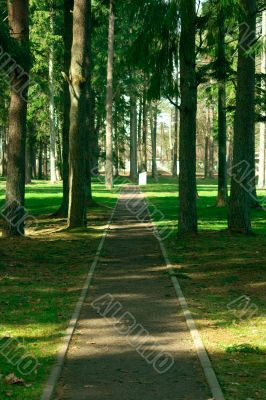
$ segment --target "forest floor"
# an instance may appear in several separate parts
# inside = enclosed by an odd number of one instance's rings
[[[150,207],[161,231],[166,227],[172,229],[164,242],[193,314],[228,400],[251,400],[266,398],[266,312],[266,239],[265,210],[255,210],[253,214],[255,235],[246,237],[228,235],[226,231],[226,209],[215,209],[216,182],[199,180],[199,209],[200,233],[197,237],[182,239],[176,237],[178,204],[177,197],[177,180],[170,178],[161,178],[159,184],[150,183],[143,190],[150,202]],[[64,231],[65,221],[47,216],[57,210],[61,201],[61,185],[53,185],[43,182],[35,182],[28,186],[26,207],[30,214],[38,216],[38,227],[30,232],[30,238],[14,240],[0,239],[0,301],[1,305],[0,346],[0,399],[36,400],[51,368],[57,350],[79,294],[101,236],[117,199],[118,191],[108,194],[100,182],[94,182],[94,194],[98,206],[89,210],[89,229],[71,232]],[[23,377],[25,381],[8,386],[4,379],[10,373],[22,378],[14,355],[13,364],[7,363],[7,355],[3,350],[7,342],[12,355],[19,345],[26,354],[36,358],[40,364],[34,373]]]
[[[186,297],[191,311],[202,336],[227,399],[232,400],[262,399],[266,398],[266,245],[266,214],[264,210],[253,210],[253,224],[255,235],[244,237],[240,235],[229,235],[226,231],[226,209],[214,207],[217,190],[217,183],[213,181],[199,180],[198,187],[200,198],[198,202],[200,235],[190,238],[177,238],[177,230],[176,217],[178,211],[177,192],[177,180],[170,178],[161,178],[159,184],[150,183],[143,189],[150,203],[150,207],[157,221],[157,225],[164,233],[164,227],[172,225],[173,229],[164,241],[170,258],[176,270],[176,274]],[[265,191],[258,191],[261,198],[266,195]]]

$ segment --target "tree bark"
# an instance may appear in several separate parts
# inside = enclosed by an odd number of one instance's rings
[[[59,209],[56,213],[56,216],[67,217],[68,213],[69,201],[69,140],[70,118],[70,95],[69,84],[66,78],[69,74],[71,59],[71,50],[73,35],[73,13],[74,0],[64,0],[64,70],[63,93],[64,100],[63,109],[63,116],[62,139],[62,161],[63,159],[62,168],[63,190],[63,196],[61,205]]]
[[[133,182],[137,182],[138,172],[138,167],[137,162],[138,164],[137,149],[137,109],[136,100],[134,96],[132,95],[130,99],[130,177]]]
[[[41,180],[43,179],[43,143],[41,139],[40,138],[39,145],[38,162],[38,179]]]
[[[49,52],[49,92],[49,111],[50,133],[50,179],[51,183],[55,183],[57,181],[56,166],[56,142],[55,119],[55,112],[54,89],[54,47],[53,43],[50,43]],[[53,1],[52,3],[50,13],[50,28],[51,34],[53,34],[54,28]]]
[[[265,156],[266,132],[266,123],[264,122],[260,122],[260,129],[259,152],[259,173],[258,188],[263,189],[266,187],[266,160]],[[265,47],[262,48],[261,61],[261,73],[265,75],[266,75],[266,51]],[[262,37],[266,38],[266,11],[264,11],[262,17]],[[265,80],[262,80],[261,89],[263,93],[266,89]],[[266,117],[266,113],[264,109],[263,114],[263,116]]]
[[[238,58],[237,79],[237,93],[234,129],[233,165],[231,169],[231,192],[228,222],[229,230],[233,232],[246,233],[251,232],[250,199],[254,186],[254,176],[252,159],[255,125],[255,120],[254,116],[255,112],[255,58],[253,54],[246,54],[250,50],[256,39],[256,0],[241,0],[242,7],[239,34]]]
[[[178,155],[179,129],[178,130],[179,124],[179,109],[176,107],[175,106],[174,113],[174,136],[173,155],[173,160],[172,173],[173,177],[177,177],[178,173],[177,169],[178,165],[177,166],[178,160]],[[176,99],[177,101],[179,100],[177,99]]]
[[[196,19],[195,0],[181,0],[180,6],[181,20],[180,57],[180,74],[181,96],[180,129],[180,163],[179,186],[179,199],[180,203],[179,212],[179,225],[178,229],[180,234],[193,233],[197,233],[197,217],[196,194],[196,124],[197,102],[197,87],[195,66],[196,58],[195,45]]]
[[[218,74],[218,192],[216,204],[217,207],[222,207],[226,206],[228,197],[227,180],[227,128],[226,105],[226,65],[225,42],[225,24],[224,11],[222,5],[218,14],[218,50],[217,54]]]
[[[109,21],[108,47],[108,53],[107,76],[107,82],[106,105],[106,165],[105,169],[106,189],[111,191],[113,187],[113,154],[112,131],[112,121],[113,99],[113,72],[114,50],[114,38],[115,18],[113,6],[113,0],[110,0]]]
[[[88,81],[88,72],[86,68],[87,63],[86,59],[87,55],[87,43],[89,32],[89,0],[75,0],[73,14],[73,38],[71,54],[70,79],[70,97],[71,101],[70,116],[69,147],[69,174],[70,178],[69,197],[68,228],[86,227],[86,185],[87,181],[86,176],[85,153],[86,139],[86,123],[85,119],[86,115],[86,97]]]
[[[5,125],[2,132],[2,161],[1,159],[2,167],[2,176],[5,177],[7,173],[7,141],[6,143],[7,135],[7,128]]]
[[[209,175],[209,159],[210,141],[209,136],[210,135],[206,134],[205,139],[205,144],[204,159],[205,157],[204,166],[204,178],[207,179]]]
[[[18,42],[21,49],[20,59],[16,60],[18,65],[24,68],[24,73],[17,67],[13,72],[11,78],[11,97],[9,111],[9,126],[8,135],[7,158],[6,209],[8,217],[5,220],[3,231],[3,236],[16,236],[24,234],[24,225],[25,177],[25,155],[27,103],[29,80],[29,17],[29,7],[28,0],[7,0],[8,12],[8,18],[11,37]]]
[[[148,128],[147,111],[147,98],[146,91],[144,91],[143,100],[143,112],[142,116],[143,118],[142,129],[141,148],[141,172],[147,171],[147,132]]]
[[[152,177],[156,183],[157,182],[158,182],[157,160],[157,117],[158,111],[157,106],[156,104],[153,108],[151,105],[150,114],[150,121],[151,133],[152,153]]]

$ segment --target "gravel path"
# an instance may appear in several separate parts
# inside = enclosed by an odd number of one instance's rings
[[[120,196],[111,227],[106,239],[99,264],[75,333],[71,343],[61,378],[55,396],[55,400],[203,400],[209,400],[211,397],[184,319],[169,277],[166,273],[165,265],[158,242],[153,234],[149,217],[146,211],[141,213],[141,220],[136,216],[145,203],[143,195],[134,187],[126,187]]]

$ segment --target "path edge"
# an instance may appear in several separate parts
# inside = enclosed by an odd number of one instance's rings
[[[119,194],[116,203],[113,209],[110,217],[108,221],[97,249],[97,251],[88,273],[86,278],[79,298],[77,302],[73,313],[67,328],[65,332],[63,342],[57,353],[56,359],[52,368],[52,370],[45,385],[41,395],[40,400],[51,400],[53,396],[63,368],[65,359],[69,348],[70,343],[76,328],[81,312],[83,306],[87,296],[89,288],[103,248],[104,243],[111,225],[117,206],[120,197]]]
[[[185,297],[181,288],[181,286],[174,272],[172,263],[171,263],[165,246],[150,212],[149,205],[150,203],[146,194],[147,193],[141,191],[141,188],[140,191],[143,195],[149,217],[151,222],[153,226],[153,231],[154,235],[159,243],[161,250],[163,256],[166,264],[167,269],[176,293],[178,301],[182,309],[186,322],[188,328],[192,337],[197,354],[209,387],[214,398],[214,400],[225,400],[223,392],[212,364],[207,351],[189,308]]]

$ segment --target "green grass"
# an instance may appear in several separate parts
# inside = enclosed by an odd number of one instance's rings
[[[256,234],[245,237],[240,235],[230,235],[226,232],[227,208],[218,209],[214,207],[217,189],[215,181],[198,180],[199,198],[198,202],[199,224],[199,235],[193,237],[177,238],[177,225],[178,205],[177,180],[170,178],[161,178],[159,184],[153,184],[151,180],[143,189],[150,201],[150,208],[161,210],[161,215],[154,213],[159,228],[172,226],[170,234],[165,241],[168,252],[190,307],[203,338],[226,396],[226,400],[266,399],[266,239],[265,210],[253,210],[253,229]],[[246,312],[240,311],[243,306],[243,295],[251,299],[247,307]],[[259,195],[263,198],[266,193],[260,190]],[[229,305],[236,300],[237,304]]]
[[[121,179],[112,193],[108,193],[101,182],[96,180],[93,184],[94,198],[98,206],[90,208],[88,213],[89,227],[86,229],[69,232],[64,229],[67,222],[63,219],[55,219],[48,215],[56,211],[61,203],[62,184],[51,185],[47,182],[34,182],[26,187],[26,206],[28,214],[38,216],[38,227],[34,232],[30,232],[30,238],[8,239],[0,238],[0,302],[1,308],[0,331],[0,399],[29,400],[35,400],[39,398],[44,383],[51,369],[57,351],[79,295],[103,231],[117,200]],[[23,355],[29,355],[35,358],[39,363],[38,367],[34,372],[24,376],[20,371],[19,362]],[[24,379],[25,385],[14,384],[10,385],[6,384],[5,377],[11,373]],[[0,203],[4,202],[4,181],[0,185]],[[13,364],[6,360],[14,357]]]

